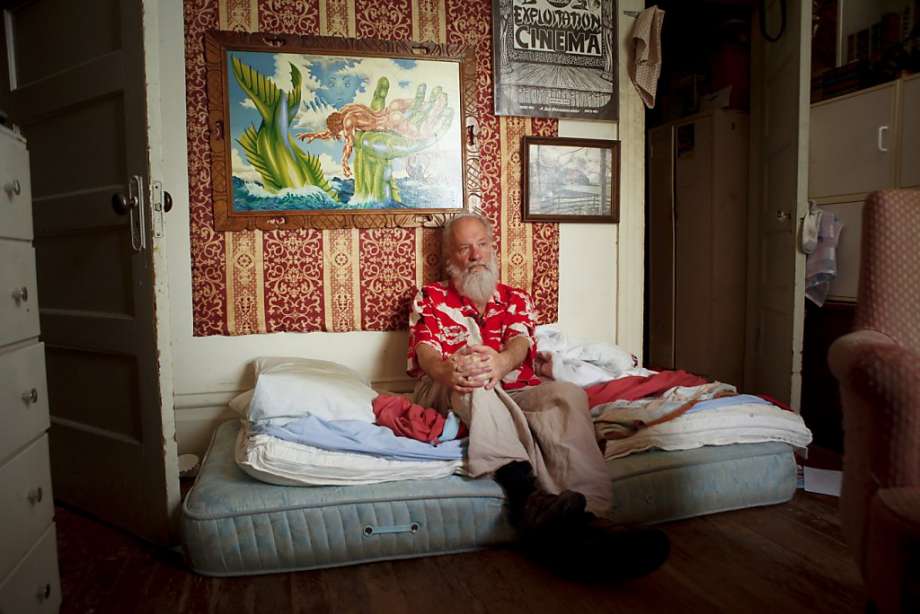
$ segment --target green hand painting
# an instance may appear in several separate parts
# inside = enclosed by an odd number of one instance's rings
[[[275,193],[285,188],[299,188],[314,186],[323,190],[336,202],[340,199],[324,177],[319,158],[304,151],[299,147],[289,133],[290,125],[296,117],[300,106],[302,77],[298,69],[291,64],[292,92],[286,92],[279,89],[274,82],[234,57],[232,61],[232,70],[238,84],[254,104],[262,119],[258,129],[251,125],[246,129],[237,141],[245,152],[249,162],[258,172],[267,191]]]
[[[395,99],[387,105],[386,100],[389,89],[389,80],[385,77],[379,77],[370,106],[355,103],[345,105],[327,117],[327,131],[301,134],[298,138],[310,142],[316,139],[343,139],[342,167],[345,177],[354,177],[354,195],[348,204],[359,206],[363,203],[401,202],[396,180],[393,176],[392,160],[408,157],[434,145],[450,126],[453,112],[447,105],[447,96],[440,87],[435,87],[426,100],[426,84],[417,85],[415,99]],[[354,156],[353,169],[349,162],[352,152]]]

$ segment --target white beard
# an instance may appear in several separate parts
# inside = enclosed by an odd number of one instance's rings
[[[498,274],[496,258],[493,254],[487,262],[483,263],[484,268],[468,269],[461,272],[453,263],[448,262],[445,268],[452,282],[461,295],[465,296],[477,304],[484,304],[489,301],[497,288]]]

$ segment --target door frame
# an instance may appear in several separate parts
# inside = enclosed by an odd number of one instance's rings
[[[752,20],[751,71],[751,111],[749,175],[747,309],[746,323],[744,389],[757,386],[755,375],[759,347],[764,343],[763,334],[758,324],[758,311],[760,303],[761,236],[764,226],[765,179],[763,150],[765,137],[763,131],[765,121],[764,89],[765,71],[764,49],[773,43],[764,40],[759,31],[759,20],[764,17],[755,9]],[[794,224],[795,258],[793,292],[791,343],[791,362],[789,404],[796,413],[800,412],[802,353],[804,328],[805,288],[805,258],[799,247],[800,226],[808,212],[808,151],[809,145],[811,44],[799,49],[800,69],[798,76],[800,90],[806,94],[806,100],[800,106],[797,120],[798,136],[796,174],[792,179],[796,184],[795,210],[790,213]],[[799,20],[797,33],[810,32],[812,13],[810,3],[801,4],[801,10],[796,10],[800,4],[798,0],[774,0],[769,6],[785,1],[791,2],[786,18]],[[788,28],[785,37],[790,35]]]
[[[187,182],[174,185],[165,181],[167,161],[163,138],[165,124],[162,111],[163,89],[162,69],[165,64],[160,56],[168,43],[162,39],[166,32],[160,28],[164,9],[160,0],[140,0],[142,13],[143,41],[145,72],[146,108],[148,132],[148,163],[147,202],[153,204],[150,209],[149,245],[153,278],[155,315],[154,322],[158,354],[157,358],[161,405],[164,469],[166,476],[166,507],[169,518],[170,541],[177,544],[180,540],[179,525],[181,502],[174,402],[174,383],[169,291],[169,281],[165,211],[157,211],[151,188],[158,182],[166,190],[187,190]],[[184,38],[184,27],[178,32]]]

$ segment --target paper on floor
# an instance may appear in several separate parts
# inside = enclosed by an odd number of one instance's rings
[[[805,466],[804,469],[804,489],[809,492],[836,496],[840,497],[842,475],[842,471],[821,469]]]

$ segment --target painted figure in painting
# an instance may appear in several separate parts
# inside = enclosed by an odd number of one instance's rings
[[[400,202],[399,190],[392,176],[390,161],[396,158],[405,158],[425,149],[440,138],[444,131],[450,127],[452,111],[447,105],[447,97],[440,87],[434,88],[429,99],[425,100],[426,84],[418,85],[415,100],[396,99],[383,107],[389,88],[389,80],[382,76],[377,83],[371,106],[353,103],[345,105],[327,117],[327,131],[301,134],[298,138],[309,143],[316,139],[343,139],[344,144],[341,162],[344,175],[350,178],[354,173],[356,197],[382,201],[389,199]],[[353,149],[355,153],[355,171],[348,165]]]
[[[238,139],[250,162],[260,174],[265,189],[270,192],[277,192],[284,188],[301,188],[314,185],[328,194],[334,201],[339,199],[325,178],[318,158],[303,151],[295,143],[290,135],[289,130],[300,106],[302,75],[295,66],[290,65],[293,88],[291,92],[281,91],[272,81],[234,57],[232,61],[232,70],[240,86],[254,104],[262,119],[260,127],[249,126]]]

